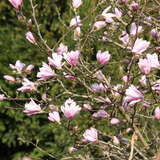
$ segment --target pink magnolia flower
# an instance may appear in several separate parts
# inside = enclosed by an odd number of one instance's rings
[[[72,81],[76,78],[75,77],[64,72],[63,73],[65,78]]]
[[[82,5],[82,0],[72,0],[72,4],[73,8],[77,9],[78,8]]]
[[[126,75],[122,77],[123,80],[126,84],[128,81],[128,75],[127,77]]]
[[[32,25],[32,21],[31,17],[28,21],[28,24],[31,25]]]
[[[98,110],[97,115],[97,117],[104,118],[108,117],[109,115],[106,111],[102,110]]]
[[[34,69],[34,65],[30,64],[31,65],[28,65],[25,71],[25,72],[30,73],[32,73],[30,72]]]
[[[58,55],[57,53],[53,53],[52,56],[52,58],[48,57],[49,64],[52,66],[56,67],[57,69],[61,69],[61,67],[62,67],[64,63],[62,63],[62,57],[63,59],[62,55]]]
[[[90,142],[94,142],[98,141],[98,133],[96,129],[94,128],[89,128],[91,129],[87,129],[84,133],[83,136],[85,139],[85,141]]]
[[[137,55],[141,55],[142,51],[143,52],[149,47],[150,43],[151,42],[148,42],[142,39],[137,38],[137,40],[136,40],[134,45],[132,51],[133,54],[139,56]]]
[[[73,147],[69,147],[69,152],[74,152],[78,150],[77,148]]]
[[[130,4],[132,5],[130,5],[134,12],[135,11],[138,9],[139,5],[137,2],[134,1]]]
[[[130,35],[131,35],[135,36],[136,34],[137,27],[135,23],[133,23],[131,24]],[[143,31],[143,30],[142,26],[138,26],[138,29],[137,34],[144,32]]]
[[[23,87],[22,85],[22,87],[17,89],[18,91],[25,92],[35,91],[36,90],[35,83],[30,81],[26,78],[24,78],[24,82],[22,82]]]
[[[109,60],[110,59],[110,55],[108,51],[103,52],[102,53],[100,49],[97,53],[96,58],[97,56],[98,63],[102,66],[106,64]]]
[[[110,122],[112,125],[119,124],[120,122],[120,120],[116,118],[112,118]]]
[[[69,48],[62,43],[60,43],[58,50],[57,48],[57,53],[60,55],[64,55],[62,54],[67,53],[68,49]]]
[[[29,42],[34,44],[35,42],[36,44],[36,41],[32,33],[31,32],[27,32],[26,34],[26,38]]]
[[[142,100],[144,96],[143,97],[142,93],[138,90],[137,89],[134,85],[131,85],[127,90],[126,88],[126,93],[125,91],[126,97],[124,99],[124,103],[129,103],[129,105],[133,105]]]
[[[20,60],[17,60],[15,64],[16,65],[9,64],[10,68],[16,70],[17,73],[20,74],[21,74],[23,69],[25,66],[25,64],[23,62],[22,64]]]
[[[53,122],[61,123],[60,122],[60,118],[59,113],[60,112],[54,111],[50,113],[49,114],[48,119]]]
[[[29,116],[31,115],[40,113],[42,111],[40,105],[37,105],[33,100],[32,98],[30,102],[31,103],[25,104],[25,108],[24,112]]]
[[[78,40],[79,36],[80,38],[81,32],[81,28],[80,27],[76,27],[74,30],[74,40]]]
[[[139,63],[138,64],[141,71],[143,73],[146,75],[150,74],[151,69],[151,65],[149,60],[147,59],[139,59]]]
[[[45,63],[43,62],[42,61],[43,65],[40,69],[40,72],[37,73],[37,77],[41,79],[39,80],[45,80],[51,78],[53,78],[54,74],[55,76],[55,71],[51,69],[51,67]]]
[[[106,22],[104,21],[98,21],[94,23],[94,25],[96,29],[96,30],[100,30],[100,29],[105,27],[106,26]]]
[[[3,101],[4,99],[4,95],[2,94],[0,94],[0,101]]]
[[[114,91],[113,96],[118,97],[120,96],[120,93],[123,86],[121,84],[117,84],[117,85],[113,87]]]
[[[115,16],[118,20],[119,19],[122,17],[122,12],[117,8],[115,8]]]
[[[155,52],[154,54],[150,55],[152,54],[147,54],[146,56],[151,65],[152,70],[153,69],[155,69],[159,68],[160,64],[159,63],[158,56]]]
[[[152,29],[150,33],[152,37],[152,38],[156,39],[158,35],[157,33],[157,29],[153,28],[155,29]]]
[[[123,42],[125,44],[123,45],[128,45],[130,40],[130,38],[128,34],[126,33],[128,32],[122,31],[122,34],[119,38],[119,40]]]
[[[22,0],[9,0],[9,1],[13,6],[14,8],[19,9],[20,6],[21,8],[22,4]]]
[[[93,108],[88,104],[83,104],[83,107],[88,110],[91,110]]]
[[[70,23],[70,27],[74,26],[73,27],[81,26],[82,24],[81,23],[80,16],[76,16],[76,17],[71,19]]]
[[[7,80],[11,83],[15,82],[15,78],[11,76],[7,75],[3,76],[3,78]]]
[[[98,83],[94,83],[94,85],[93,83],[91,87],[93,91],[94,92],[100,92],[101,89]]]
[[[80,54],[78,50],[76,51],[72,51],[67,53],[66,55],[66,59],[69,64],[74,67],[76,67],[78,65],[78,61],[79,55]]]
[[[69,119],[72,119],[74,117],[80,112],[81,108],[82,107],[78,107],[80,106],[75,104],[77,103],[75,102],[71,99],[69,97],[68,101],[67,99],[64,105],[65,106],[61,106],[61,110],[64,114],[65,117]]]
[[[115,17],[115,14],[111,13],[106,13],[110,10],[111,6],[107,7],[102,13],[102,15],[107,23],[112,23],[113,25],[114,22],[113,17]]]
[[[143,75],[139,81],[140,82],[142,86],[146,86],[147,84],[147,80],[145,74],[144,77]]]
[[[160,120],[160,108],[158,107],[156,107],[155,112],[155,118],[158,120]]]

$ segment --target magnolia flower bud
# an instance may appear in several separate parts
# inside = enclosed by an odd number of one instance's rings
[[[135,11],[138,9],[139,5],[137,2],[134,1],[130,4],[132,5],[130,5],[134,12]]]
[[[116,118],[112,118],[110,122],[112,125],[119,124],[120,122],[120,120]]]
[[[26,38],[29,42],[34,44],[35,42],[36,44],[36,41],[32,33],[31,32],[27,32],[26,34]]]
[[[87,129],[83,135],[83,137],[86,139],[84,140],[90,142],[94,142],[98,141],[98,133],[96,129],[94,128],[89,128],[91,129]]]
[[[160,120],[160,108],[158,107],[156,107],[155,112],[155,118],[158,120]]]
[[[13,6],[14,7],[17,9],[19,9],[20,6],[21,8],[22,4],[22,0],[9,0],[9,1]]]
[[[0,101],[3,101],[4,97],[4,95],[2,93],[0,96]]]
[[[78,8],[82,5],[82,0],[72,0],[72,4],[73,8],[77,9]]]
[[[3,76],[3,78],[7,80],[11,83],[15,82],[15,78],[11,76],[7,75]]]
[[[119,145],[120,143],[117,137],[115,136],[113,136],[113,142],[115,145]]]

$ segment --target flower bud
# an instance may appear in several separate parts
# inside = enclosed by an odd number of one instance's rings
[[[110,122],[112,125],[119,124],[120,122],[120,120],[116,118],[112,118]]]
[[[29,42],[34,44],[35,42],[36,44],[36,41],[32,33],[31,32],[27,32],[26,34],[26,38]]]
[[[9,1],[13,6],[14,7],[17,9],[19,9],[20,6],[21,8],[22,4],[22,0],[9,0]]]
[[[2,93],[0,96],[0,101],[3,101],[4,97],[4,95]]]
[[[160,108],[158,107],[156,107],[155,112],[155,118],[158,120],[160,120]]]
[[[7,80],[11,83],[15,82],[15,78],[11,76],[7,75],[3,76],[3,78]]]
[[[137,2],[134,1],[130,4],[132,5],[130,5],[134,12],[135,11],[138,9],[139,5]]]
[[[72,4],[73,8],[77,9],[78,8],[82,5],[82,0],[72,0]]]

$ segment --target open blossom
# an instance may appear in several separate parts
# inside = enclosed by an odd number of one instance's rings
[[[32,33],[31,32],[27,32],[26,35],[26,39],[31,43],[36,43],[36,41]]]
[[[139,63],[138,64],[141,71],[143,73],[146,75],[150,74],[151,69],[151,65],[149,60],[147,59],[139,59]]]
[[[115,15],[117,19],[118,17],[118,19],[122,17],[122,12],[117,8],[115,8]]]
[[[14,7],[17,9],[19,9],[20,6],[21,8],[22,4],[22,0],[9,0],[9,1],[13,6]]]
[[[147,80],[145,74],[144,77],[143,75],[139,81],[140,82],[142,86],[146,86],[147,84]]]
[[[80,16],[76,16],[76,17],[71,19],[70,24],[71,28],[73,25],[75,27],[83,25],[81,23]]]
[[[136,34],[136,30],[138,35],[140,33],[144,30],[143,29],[142,26],[138,26],[138,30],[137,32],[137,27],[135,23],[133,23],[131,24],[130,35],[131,35],[135,36]]]
[[[10,68],[16,70],[18,74],[21,74],[22,71],[25,66],[26,65],[19,60],[17,60],[15,64],[16,65],[9,64]]]
[[[72,4],[73,8],[77,9],[78,8],[82,5],[82,0],[72,0]]]
[[[100,29],[105,27],[106,26],[106,22],[104,21],[98,21],[94,23],[94,28],[95,26],[96,30],[100,30]]]
[[[51,57],[48,57],[49,64],[52,66],[56,67],[57,69],[61,69],[61,68],[64,63],[62,63],[62,57],[63,59],[62,55],[58,55],[57,53],[53,53],[52,55],[52,59]]]
[[[102,66],[106,64],[109,60],[110,59],[110,55],[108,51],[103,52],[102,53],[100,49],[97,53],[96,57],[98,61],[98,63]]]
[[[61,109],[64,114],[65,117],[69,119],[72,119],[74,117],[80,112],[81,108],[82,107],[78,107],[80,106],[75,104],[77,103],[75,102],[71,99],[69,97],[68,101],[67,99],[64,105],[65,106],[61,106]]]
[[[159,68],[160,64],[159,63],[158,56],[155,52],[154,54],[150,55],[152,54],[147,54],[146,56],[149,61],[151,65],[152,70],[153,69],[155,69]]]
[[[125,44],[123,45],[128,45],[130,40],[129,35],[126,33],[128,32],[122,31],[122,34],[119,38],[119,40],[123,42]]]
[[[55,74],[54,70],[52,70],[50,66],[43,62],[43,66],[40,68],[40,72],[37,73],[37,77],[41,79],[39,80],[45,80],[50,78],[54,78],[53,77]]]
[[[115,17],[115,14],[111,13],[107,13],[111,8],[111,6],[107,7],[102,13],[102,15],[107,23],[112,23],[113,25],[114,22],[113,17]]]
[[[83,136],[85,139],[85,141],[90,142],[94,142],[98,141],[98,133],[96,129],[94,128],[89,128],[91,129],[87,129],[84,133]]]
[[[62,54],[67,53],[68,49],[69,48],[62,43],[60,43],[59,48],[58,46],[57,53],[60,55],[64,55]]]
[[[76,51],[72,51],[67,53],[66,55],[66,59],[69,64],[74,67],[76,67],[78,65],[78,61],[79,55],[80,54],[78,50]]]
[[[60,122],[60,118],[59,113],[60,112],[54,111],[50,113],[49,114],[48,119],[53,122],[61,123]]]
[[[160,108],[158,107],[156,107],[155,112],[155,118],[158,120],[160,120]]]
[[[144,96],[143,97],[142,93],[138,90],[137,89],[134,85],[131,85],[127,90],[126,88],[126,93],[125,91],[126,96],[124,100],[124,103],[130,103],[128,104],[133,105],[142,100]]]
[[[3,76],[3,78],[7,80],[11,83],[15,82],[15,78],[11,76],[7,75]]]
[[[137,38],[137,40],[136,40],[132,50],[132,53],[135,55],[141,55],[142,51],[143,52],[149,47],[150,43],[151,42],[148,42],[145,40]]]
[[[17,89],[19,91],[24,92],[28,92],[36,90],[35,83],[30,81],[26,78],[24,78],[24,82],[22,82],[23,87],[22,85],[22,87]]]
[[[41,108],[39,104],[38,106],[33,100],[32,98],[30,102],[31,103],[25,104],[25,108],[24,112],[29,116],[35,114],[37,114],[41,112]]]

